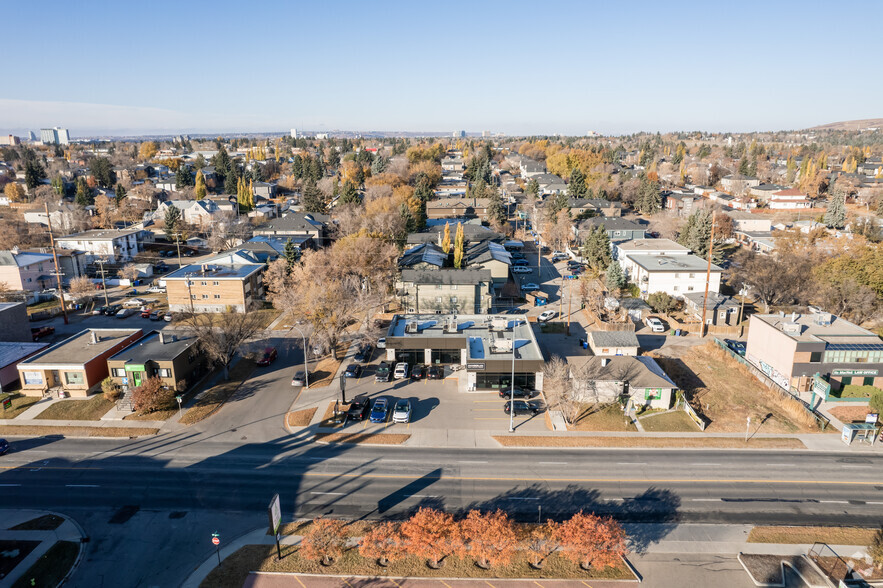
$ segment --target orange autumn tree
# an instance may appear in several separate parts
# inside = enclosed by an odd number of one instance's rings
[[[463,557],[472,556],[478,565],[485,568],[508,564],[517,548],[517,537],[511,521],[505,512],[498,510],[493,513],[483,513],[477,510],[471,510],[463,520],[459,522],[457,548]]]
[[[440,562],[451,550],[455,536],[456,524],[451,515],[431,508],[421,508],[401,525],[401,532],[407,542],[407,549],[409,553],[415,556],[427,559],[431,567],[438,567]]]
[[[328,565],[342,554],[346,543],[346,538],[344,530],[344,522],[340,520],[330,519],[319,517],[312,522],[309,529],[305,534],[300,544],[300,553],[305,559],[320,560],[323,564]]]
[[[593,514],[586,514],[581,511],[570,519],[560,524],[556,529],[554,536],[562,548],[562,555],[585,569],[599,569],[616,566],[627,552],[626,543],[626,534],[620,525],[610,517],[600,517]]]
[[[390,562],[400,559],[407,554],[405,540],[398,523],[386,522],[375,526],[361,538],[359,545],[359,552],[361,556],[371,559],[376,559],[380,565],[385,565]]]
[[[544,524],[535,526],[531,531],[525,542],[524,546],[529,556],[531,565],[536,568],[541,567],[543,561],[550,555],[556,551],[558,544],[555,539],[559,523],[549,520]]]

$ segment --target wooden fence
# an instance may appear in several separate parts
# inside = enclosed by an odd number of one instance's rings
[[[621,331],[634,332],[636,328],[634,321],[628,320],[625,322],[616,322],[614,323],[602,321],[598,316],[587,308],[586,307],[583,311],[593,330],[606,331]]]

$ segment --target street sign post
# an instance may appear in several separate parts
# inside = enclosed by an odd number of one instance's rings
[[[219,533],[215,532],[216,533],[212,533],[212,540],[211,538],[212,543],[216,546],[216,550],[218,559],[218,565],[220,566],[221,565],[221,561],[219,547],[220,542]]]
[[[339,378],[341,395],[341,403],[346,404],[345,390],[346,386],[346,380],[345,375],[346,374],[342,373]]]
[[[278,560],[282,560],[280,542],[279,531],[281,524],[281,510],[279,494],[275,494],[268,507],[268,514],[270,529],[269,529],[274,536],[276,541]]]
[[[3,407],[4,411],[12,407],[12,402],[11,398],[8,397],[3,400]]]

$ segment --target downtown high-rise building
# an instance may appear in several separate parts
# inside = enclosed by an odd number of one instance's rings
[[[55,128],[41,129],[40,134],[42,143],[47,144],[59,144],[66,145],[70,143],[69,131],[67,129],[58,127],[53,127]]]

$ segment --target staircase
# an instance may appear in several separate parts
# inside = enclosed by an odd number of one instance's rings
[[[134,404],[132,398],[132,390],[130,389],[125,392],[122,398],[117,401],[117,409],[121,411],[126,410],[133,412],[135,411]]]

